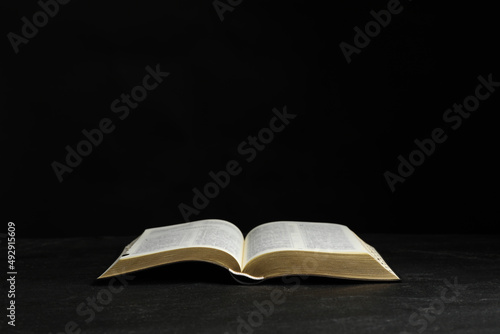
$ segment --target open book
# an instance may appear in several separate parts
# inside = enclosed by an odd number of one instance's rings
[[[211,219],[162,227],[146,229],[144,233],[127,246],[118,258],[99,278],[105,278],[167,264],[185,261],[201,261],[213,263],[229,269],[231,273],[251,279],[259,280],[286,275],[311,275],[364,280],[399,280],[398,276],[391,270],[374,248],[365,243],[347,227],[340,224],[290,221],[271,222],[260,225],[251,230],[245,238],[237,226],[227,221]]]

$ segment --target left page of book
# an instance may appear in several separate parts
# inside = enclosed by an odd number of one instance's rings
[[[208,247],[217,249],[232,255],[241,266],[242,259],[244,238],[240,230],[233,224],[224,220],[208,219],[187,223],[148,229],[143,233],[126,253],[128,257],[138,256],[170,250],[195,247]]]

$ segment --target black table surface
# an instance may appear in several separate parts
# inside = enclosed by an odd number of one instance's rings
[[[359,236],[377,249],[391,267],[401,278],[402,282],[370,282],[308,277],[290,277],[285,284],[282,279],[272,279],[257,285],[243,285],[236,282],[227,270],[211,264],[194,262],[169,265],[123,276],[119,279],[95,280],[113,261],[134,237],[112,237],[49,239],[19,239],[16,245],[16,310],[15,327],[8,325],[5,297],[0,320],[0,332],[19,333],[324,333],[500,333],[500,244],[498,235],[417,235],[367,234]],[[2,284],[2,295],[7,296],[5,277]],[[4,238],[0,248],[6,254]]]

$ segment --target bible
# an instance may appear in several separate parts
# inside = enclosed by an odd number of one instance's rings
[[[400,280],[374,248],[367,244],[346,226],[340,224],[292,221],[281,221],[265,223],[254,228],[245,237],[236,225],[223,220],[209,219],[192,222],[147,229],[137,238],[126,246],[116,261],[98,278],[101,279],[163,265],[186,261],[200,261],[212,263],[228,269],[234,276],[257,281],[281,276],[298,275],[308,275],[360,280],[395,281]]]

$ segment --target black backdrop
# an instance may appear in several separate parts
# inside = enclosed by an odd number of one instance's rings
[[[300,1],[218,1],[219,7],[233,5],[219,17],[213,1],[109,2],[74,0],[58,6],[58,10],[43,27],[43,14],[36,35],[21,41],[24,16],[33,24],[33,15],[42,10],[37,1],[2,2],[0,14],[2,32],[0,76],[2,160],[2,220],[16,222],[18,237],[89,235],[135,235],[150,227],[185,222],[178,205],[193,205],[193,187],[201,191],[211,180],[210,172],[225,170],[228,162],[237,161],[241,170],[211,199],[196,213],[189,215],[189,220],[220,218],[234,222],[245,232],[262,222],[277,220],[329,221],[346,224],[356,232],[441,233],[493,232],[498,222],[498,124],[495,120],[500,92],[492,92],[455,131],[442,119],[446,110],[475,92],[479,75],[500,82],[497,13],[492,9],[452,2],[438,5],[432,1],[402,0],[386,26],[372,31],[369,43],[346,58],[339,43],[355,44],[355,27],[365,30],[365,24],[374,20],[373,14],[394,5],[394,1],[343,1],[330,5]],[[397,173],[400,155],[407,159],[417,147],[414,141],[429,138],[434,128],[446,130],[447,141],[436,145],[434,152],[392,191],[383,173]],[[82,131],[98,128],[102,120],[109,119],[113,132],[102,135],[102,142],[58,180],[53,162],[66,164],[67,145],[76,150],[79,142],[86,139]],[[270,120],[285,109],[294,118],[250,161],[237,147],[260,133],[268,141]],[[170,73],[135,106],[116,113],[110,105],[123,94],[140,94],[147,67]]]

